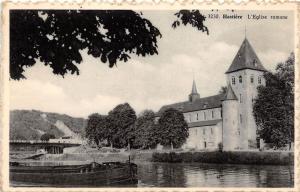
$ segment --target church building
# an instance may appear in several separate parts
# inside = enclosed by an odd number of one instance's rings
[[[201,98],[197,90],[195,81],[193,81],[192,90],[188,97],[187,101],[163,106],[157,113],[157,119],[167,108],[173,108],[182,112],[188,124],[189,130],[189,136],[182,148],[201,150],[214,150],[218,149],[221,143],[223,146],[223,150],[246,150],[258,148],[257,130],[257,126],[254,119],[253,112],[253,102],[257,94],[257,87],[261,85],[265,85],[265,81],[263,75],[266,70],[257,56],[249,41],[245,38],[231,64],[225,74],[227,78],[227,89],[226,93]]]

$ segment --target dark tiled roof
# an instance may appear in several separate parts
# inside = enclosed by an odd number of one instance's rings
[[[204,121],[194,122],[188,123],[188,126],[189,128],[196,127],[208,126],[215,125],[220,122],[222,121],[222,119],[218,119],[216,120],[210,120]]]
[[[227,86],[227,90],[223,100],[238,100],[233,90],[232,89],[231,85],[230,84]]]
[[[267,71],[266,70],[257,56],[251,45],[247,39],[246,37],[242,44],[229,69],[225,72],[228,73],[244,69],[251,69],[263,71]]]
[[[159,116],[167,109],[172,108],[176,109],[184,113],[187,112],[196,111],[205,109],[216,108],[221,107],[221,103],[224,97],[224,94],[218,94],[220,95],[216,95],[208,97],[198,99],[192,102],[188,101],[177,103],[172,104],[163,106],[157,113],[156,115]]]

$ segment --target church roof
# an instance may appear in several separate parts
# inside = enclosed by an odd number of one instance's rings
[[[254,50],[248,40],[245,38],[238,52],[229,68],[226,72],[227,73],[228,73],[244,69],[252,69],[262,71],[266,71],[266,70],[257,56]]]
[[[192,122],[188,123],[188,126],[189,128],[196,127],[208,126],[215,125],[222,121],[222,119],[218,119],[214,120],[210,120],[204,121]]]
[[[206,109],[215,108],[221,107],[221,104],[224,97],[224,94],[220,94],[212,96],[196,99],[196,100],[192,102],[188,101],[176,103],[168,105],[163,106],[157,113],[156,115],[159,116],[166,110],[170,108],[173,108],[180,111],[184,113],[187,112],[197,111]]]
[[[223,99],[221,100],[238,100],[230,84],[229,84],[227,88],[226,94],[225,95]]]

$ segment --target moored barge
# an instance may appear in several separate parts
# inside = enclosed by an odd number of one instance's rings
[[[133,163],[110,162],[100,163],[93,162],[89,164],[79,165],[49,166],[32,166],[21,163],[15,162],[11,162],[9,167],[10,173],[10,180],[12,187],[14,183],[21,183],[27,186],[36,186],[59,187],[102,187],[126,184],[133,184],[137,183],[137,165]]]

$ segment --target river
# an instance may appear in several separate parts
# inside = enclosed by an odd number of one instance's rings
[[[188,163],[165,163],[143,162],[136,162],[138,165],[138,184],[133,186],[124,186],[127,187],[255,187],[293,187],[294,183],[294,174],[293,167],[285,166],[271,166],[265,165],[261,166],[255,165],[241,165],[219,164]],[[85,162],[56,162],[55,165],[84,163]],[[14,183],[13,186],[26,186],[21,183]],[[46,161],[43,165],[50,165]]]

